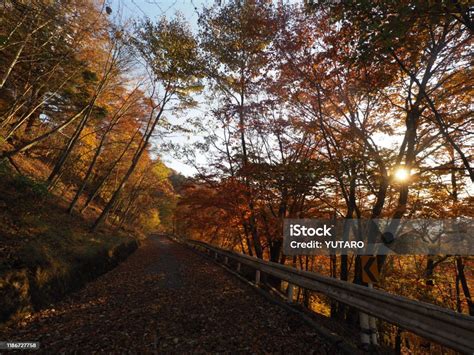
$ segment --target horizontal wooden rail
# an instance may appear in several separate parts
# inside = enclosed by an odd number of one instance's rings
[[[191,247],[198,248],[212,252],[215,258],[219,256],[225,260],[233,260],[239,264],[247,265],[266,274],[271,275],[294,285],[318,292],[354,308],[407,330],[440,344],[461,352],[472,354],[474,350],[474,317],[458,313],[445,308],[395,295],[379,290],[369,288],[310,272],[297,269],[276,263],[267,261],[215,247],[201,241],[187,240],[181,240]]]

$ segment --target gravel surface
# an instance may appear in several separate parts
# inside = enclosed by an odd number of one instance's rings
[[[271,303],[217,265],[186,248],[166,238],[156,236],[150,238],[133,254],[125,262],[52,307],[34,314],[13,328],[0,330],[0,340],[37,341],[41,343],[40,353],[53,354],[63,352],[91,353],[98,352],[119,353],[221,353],[230,351],[239,353],[301,353],[334,354],[335,350],[318,337],[314,330],[296,316]]]

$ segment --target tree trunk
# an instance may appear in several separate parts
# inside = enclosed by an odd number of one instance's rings
[[[30,38],[30,34],[27,35],[27,36],[20,46],[16,52],[14,57],[12,61],[8,67],[7,67],[5,72],[1,80],[0,81],[0,89],[2,89],[6,82],[14,67],[17,63],[20,57],[20,56],[24,49],[26,45],[26,43],[29,39]]]
[[[467,303],[469,315],[474,316],[474,305],[471,296],[468,283],[466,277],[464,270],[464,266],[463,259],[461,256],[457,256],[456,259],[456,265],[459,278],[463,291]]]

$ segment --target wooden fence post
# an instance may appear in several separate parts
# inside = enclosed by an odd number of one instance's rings
[[[371,340],[372,344],[377,345],[378,345],[378,333],[376,321],[376,318],[372,316],[369,316],[369,326],[371,333]],[[373,285],[374,284],[370,283],[368,285],[369,288],[373,289]]]
[[[293,303],[294,290],[294,286],[290,283],[288,283],[287,294],[287,300],[289,303]]]
[[[359,313],[360,324],[361,336],[361,342],[364,349],[368,350],[370,345],[370,334],[369,317],[366,313],[360,312]]]

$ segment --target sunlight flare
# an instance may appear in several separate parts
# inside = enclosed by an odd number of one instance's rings
[[[411,174],[410,170],[404,167],[399,167],[397,168],[396,168],[393,174],[394,179],[399,182],[404,182],[408,181],[411,175]]]

